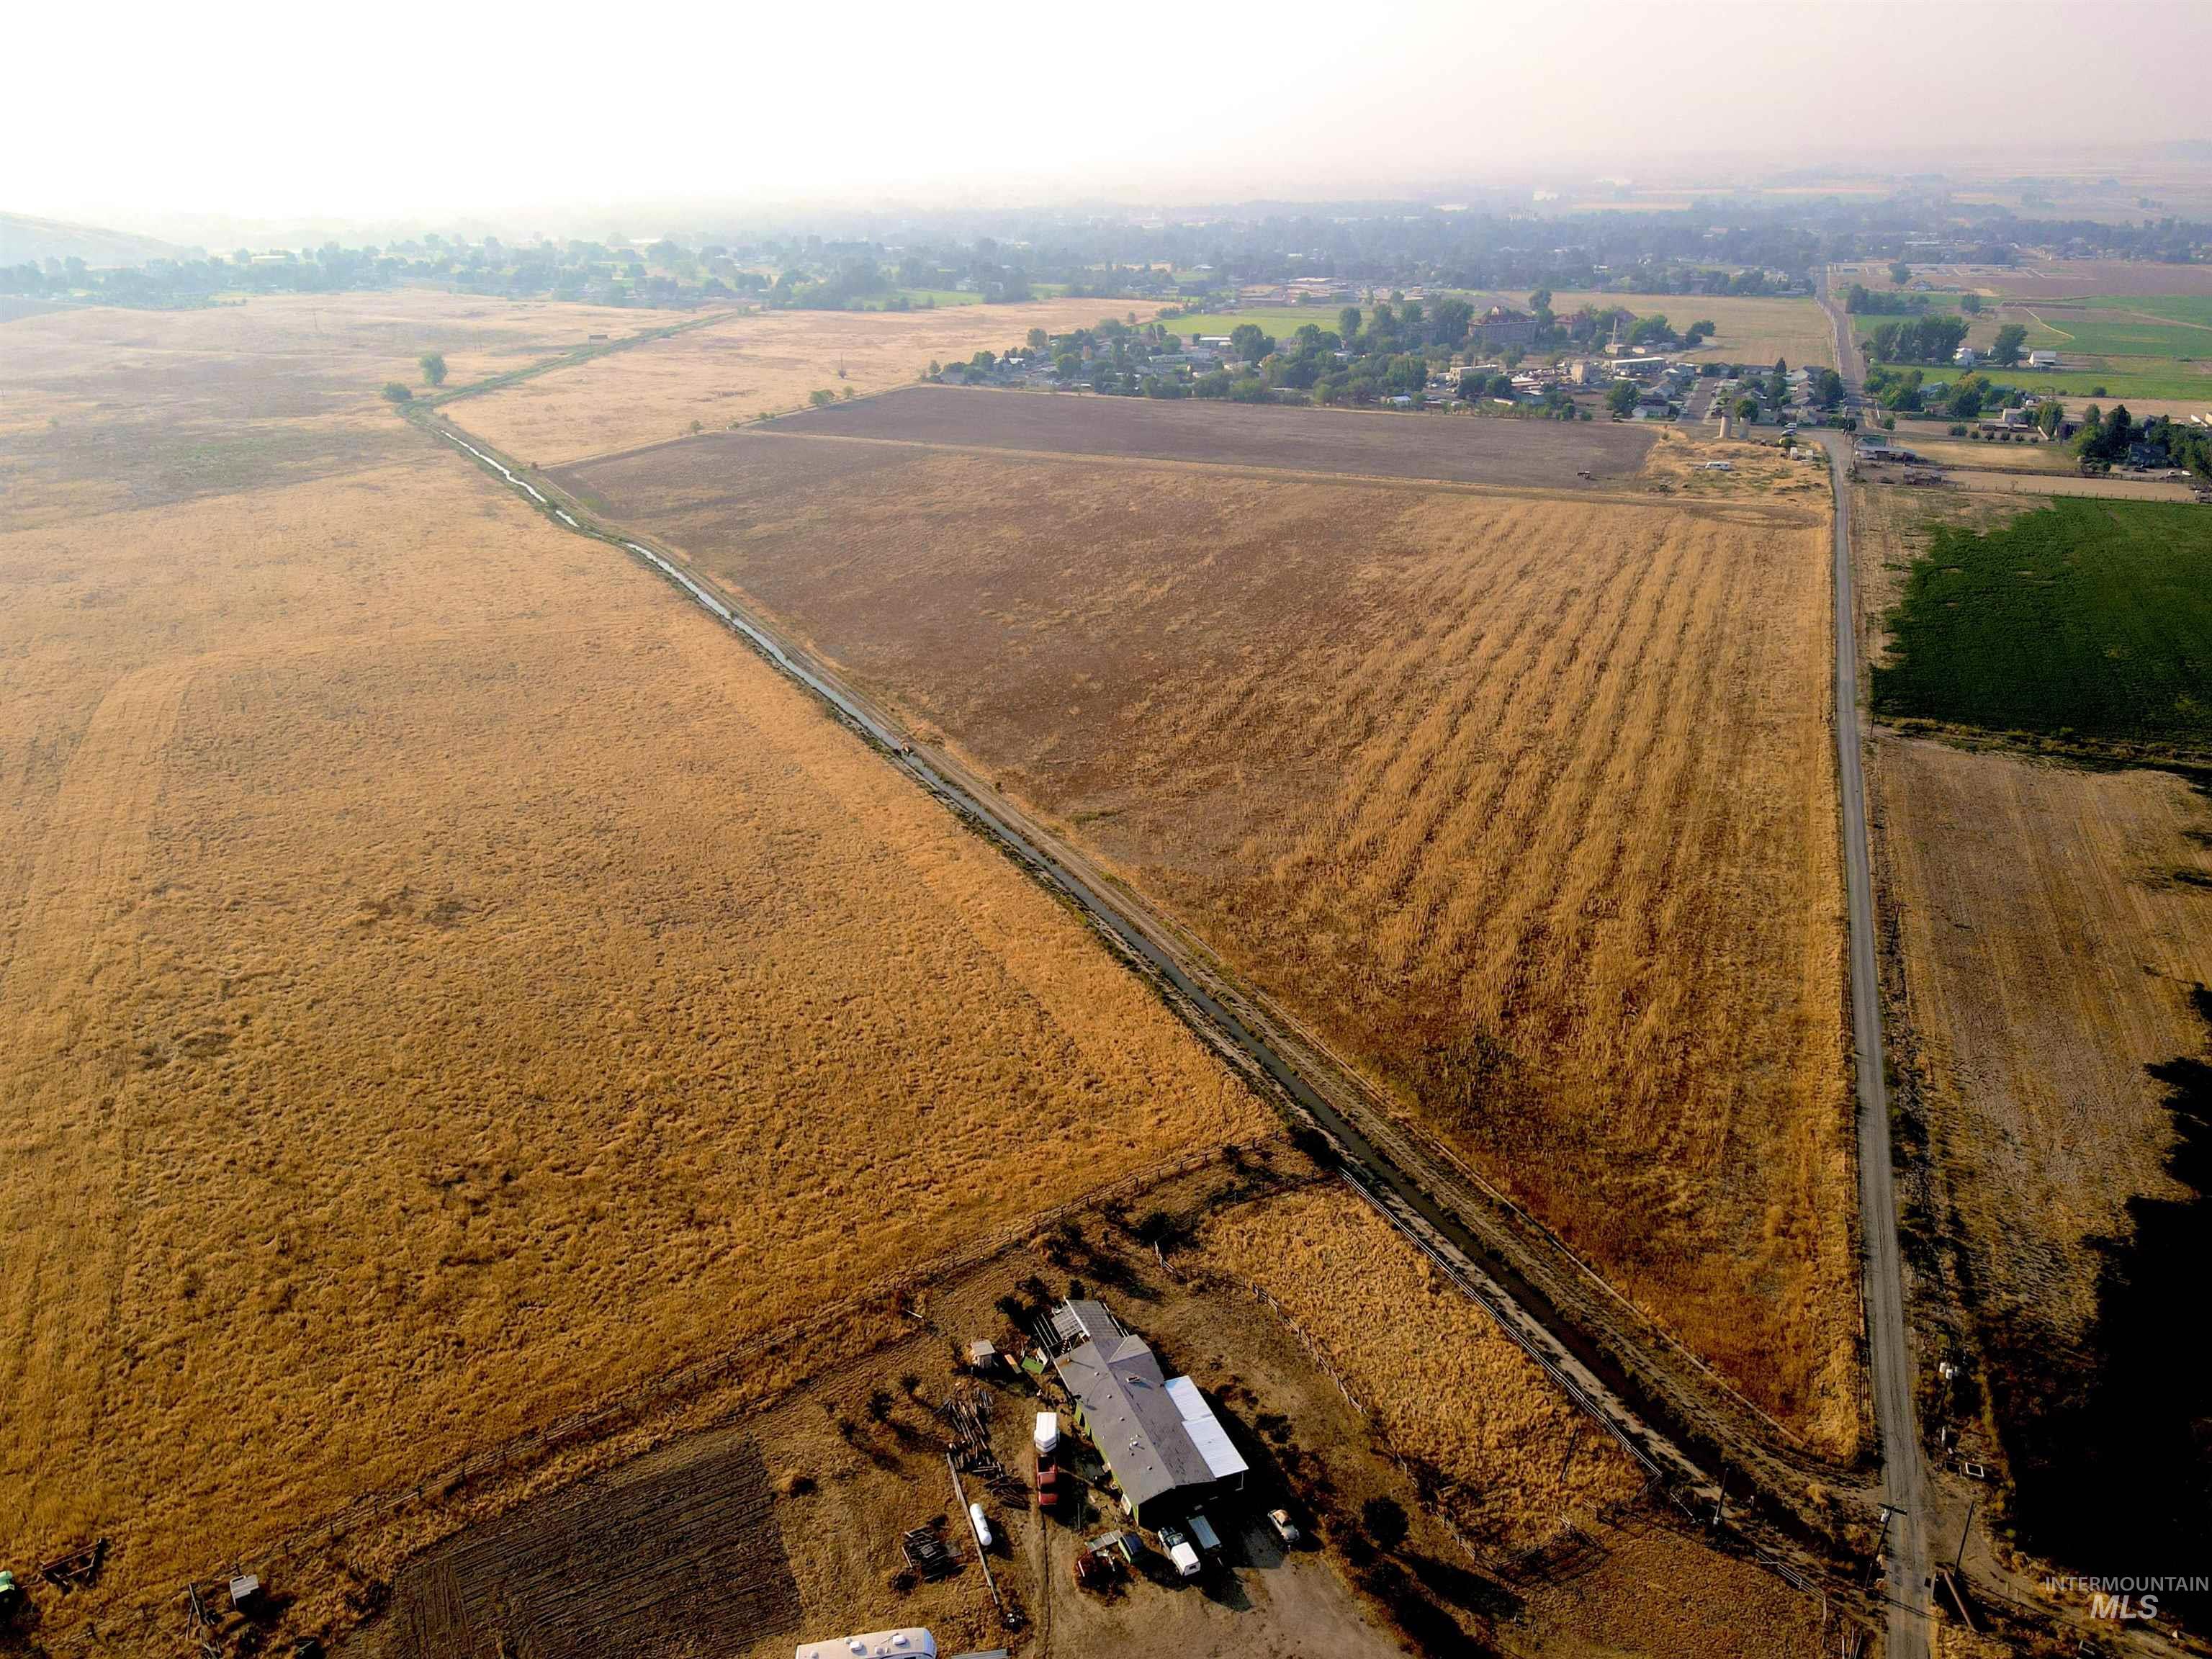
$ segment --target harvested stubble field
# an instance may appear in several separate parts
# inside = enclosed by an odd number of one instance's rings
[[[0,1183],[10,1435],[0,1458],[0,1559],[21,1563],[96,1533],[114,1545],[100,1589],[49,1609],[50,1637],[92,1618],[112,1636],[179,1585],[340,1505],[761,1331],[1179,1149],[1253,1131],[1264,1115],[1177,1021],[1061,910],[661,582],[527,511],[443,448],[374,413],[331,439],[329,471],[0,533],[0,1090],[13,1129]],[[252,382],[216,356],[201,384],[167,351],[135,346],[129,374],[94,340],[80,374],[124,421],[136,398],[222,400]],[[301,412],[232,415],[251,436],[329,419],[356,363],[325,368]],[[205,326],[204,313],[131,319],[149,339]],[[331,1611],[331,1585],[294,1581],[306,1619]],[[8,328],[84,327],[59,314]]]
[[[679,436],[698,422],[713,429],[804,407],[817,389],[877,392],[915,381],[932,361],[967,362],[979,349],[998,352],[1022,342],[1031,327],[1064,332],[1127,313],[1125,302],[1091,299],[957,307],[903,313],[786,311],[753,313],[550,374],[460,404],[453,410],[459,422],[527,465],[548,466]]]
[[[1841,945],[1826,662],[1826,514],[1814,500],[1589,500],[770,435],[744,435],[607,459],[563,475],[581,493],[690,554],[1092,852],[1328,1037],[1759,1400],[1834,1451],[1856,1444],[1851,1190],[1840,1034]]]
[[[2212,270],[2200,264],[2108,259],[2065,259],[2027,263],[2008,267],[1973,267],[1954,278],[1986,293],[2030,300],[2046,300],[2106,295],[2135,297],[2171,295],[2212,296]],[[1951,280],[1954,268],[1937,267],[1929,273],[1939,280]]]
[[[1610,422],[1562,423],[1410,414],[1248,406],[920,386],[860,402],[813,410],[775,423],[779,433],[1042,453],[1176,460],[1223,465],[1464,483],[1572,485],[1580,469],[1602,478],[1633,472],[1656,436],[1650,429]]]

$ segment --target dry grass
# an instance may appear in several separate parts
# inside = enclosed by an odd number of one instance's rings
[[[1536,1588],[1527,1596],[1521,1625],[1504,1632],[1507,1650],[1540,1659],[1808,1659],[1832,1652],[1836,1632],[1817,1597],[1794,1591],[1778,1578],[1747,1561],[1721,1554],[1659,1519],[1642,1518],[1593,1530],[1595,1564],[1589,1570]]]
[[[1809,508],[1824,508],[1832,494],[1826,453],[1816,446],[1799,447],[1793,455],[1776,444],[1742,441],[1723,441],[1668,427],[1660,431],[1640,475],[1653,493],[1670,495],[1698,503],[1753,502],[1794,499]],[[1727,462],[1728,471],[1707,471],[1709,462]]]
[[[2079,462],[2064,446],[2055,443],[1998,443],[1928,437],[1917,430],[1899,434],[1899,441],[1915,453],[1946,467],[2061,475],[2077,480],[2081,477]]]
[[[1347,1381],[1399,1453],[1429,1463],[1460,1488],[1452,1504],[1457,1520],[1485,1540],[1510,1552],[1540,1545],[1569,1522],[1635,1496],[1641,1481],[1625,1454],[1589,1425],[1527,1355],[1365,1205],[1340,1188],[1323,1188],[1228,1212],[1206,1226],[1199,1241],[1206,1269],[1257,1285],[1276,1298]]]
[[[65,523],[94,514],[222,494],[355,468],[410,453],[396,422],[374,416],[381,386],[394,380],[420,387],[416,356],[434,349],[446,355],[453,384],[515,368],[585,344],[590,333],[623,335],[680,320],[682,314],[403,292],[273,298],[200,310],[149,313],[102,307],[64,310],[8,323],[0,360],[0,531]]]
[[[92,340],[78,376],[118,420],[161,397],[223,410],[256,441],[313,423],[329,450],[299,477],[0,533],[0,1079],[13,1133],[0,1184],[10,1436],[0,1459],[0,1558],[19,1563],[93,1532],[116,1545],[102,1588],[48,1616],[103,1623],[337,1505],[758,1331],[1185,1146],[1255,1131],[1260,1109],[1074,921],[658,580],[532,514],[443,450],[374,416],[348,429],[343,386],[380,352],[299,369],[304,406],[256,416],[252,376],[162,343],[209,325],[185,313],[130,319],[151,348]]]
[[[1840,1030],[1841,941],[1828,692],[1826,520],[1813,505],[1751,499],[1705,507],[1338,484],[1146,465],[992,458],[786,437],[680,448],[580,470],[590,488],[739,586],[1098,854],[1331,1039],[1692,1345],[1826,1447],[1847,1450],[1856,1436],[1850,1176]]]
[[[678,436],[697,422],[718,429],[769,413],[802,408],[817,389],[874,392],[914,381],[931,361],[968,361],[978,349],[998,352],[1021,342],[1033,326],[1060,332],[1127,313],[1123,302],[1092,299],[945,308],[906,313],[789,311],[757,313],[551,374],[458,405],[455,419],[528,465],[550,465]]]
[[[2179,481],[2147,480],[2122,477],[2071,477],[2020,470],[1959,471],[1949,475],[1953,486],[1984,495],[2022,497],[2021,510],[2031,510],[2056,495],[2188,503],[2194,499],[2189,485]]]

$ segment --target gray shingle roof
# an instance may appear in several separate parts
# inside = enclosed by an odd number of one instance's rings
[[[1065,1322],[1099,1334],[1060,1354],[1055,1362],[1061,1380],[1080,1403],[1088,1431],[1129,1500],[1138,1507],[1178,1487],[1205,1485],[1217,1479],[1217,1471],[1193,1435],[1156,1355],[1141,1339],[1125,1331],[1099,1304],[1079,1301],[1055,1310],[1055,1328]],[[1242,1460],[1227,1452],[1237,1468],[1222,1472],[1242,1473]]]

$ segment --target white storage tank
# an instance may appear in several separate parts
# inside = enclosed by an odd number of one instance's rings
[[[993,1534],[980,1501],[969,1504],[969,1515],[980,1548],[986,1550],[990,1548],[994,1541]]]

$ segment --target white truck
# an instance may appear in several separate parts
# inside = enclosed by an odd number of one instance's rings
[[[1196,1577],[1201,1571],[1201,1563],[1198,1553],[1187,1536],[1175,1527],[1161,1527],[1157,1535],[1160,1546],[1182,1577],[1188,1578]]]

